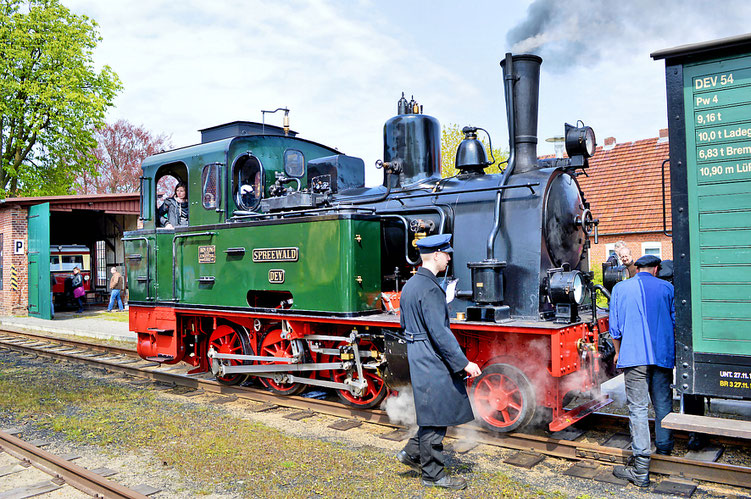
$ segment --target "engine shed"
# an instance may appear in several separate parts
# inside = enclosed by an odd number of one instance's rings
[[[0,315],[33,316],[47,319],[51,318],[51,273],[62,276],[76,266],[88,272],[87,303],[101,302],[108,292],[110,268],[117,265],[122,269],[124,258],[122,239],[123,232],[137,229],[139,210],[139,194],[135,193],[8,198],[0,200]]]

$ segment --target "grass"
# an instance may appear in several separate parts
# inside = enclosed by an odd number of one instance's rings
[[[46,367],[18,366],[8,358],[0,356],[0,416],[55,432],[73,442],[98,446],[111,453],[131,452],[141,454],[145,449],[160,462],[175,469],[190,482],[201,485],[197,493],[225,492],[262,497],[334,497],[372,495],[383,497],[453,497],[456,493],[423,488],[417,476],[395,461],[391,453],[372,447],[353,448],[345,444],[291,436],[262,424],[231,416],[220,408],[187,403],[167,401],[155,392],[140,390],[101,380],[80,377],[51,365]],[[532,488],[501,473],[475,472],[468,475],[470,465],[462,464],[450,471],[467,476],[471,483],[467,497],[564,497],[559,493],[551,493]]]

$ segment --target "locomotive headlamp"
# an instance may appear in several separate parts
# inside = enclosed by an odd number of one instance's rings
[[[603,264],[603,286],[610,292],[616,284],[629,278],[629,274],[627,268],[622,265],[613,265]]]
[[[596,140],[594,131],[591,127],[585,126],[583,122],[579,121],[577,125],[581,122],[581,126],[573,126],[569,124],[565,124],[565,143],[566,151],[569,157],[578,156],[583,156],[586,158],[593,156],[596,146]]]
[[[581,272],[577,271],[562,271],[551,274],[549,278],[549,293],[551,302],[555,304],[562,303],[567,303],[579,305],[583,302],[585,295],[585,283]]]

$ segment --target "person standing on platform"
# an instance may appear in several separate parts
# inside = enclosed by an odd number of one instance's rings
[[[121,292],[123,288],[123,276],[118,272],[117,267],[112,267],[111,272],[112,276],[109,285],[111,294],[107,312],[111,312],[116,300],[118,305],[119,311],[123,311],[124,308],[121,296]]]
[[[78,266],[73,267],[73,274],[71,282],[71,287],[73,291],[73,295],[76,302],[78,306],[76,313],[82,313],[84,309],[83,298],[85,294],[84,282],[83,277]]]
[[[653,255],[644,255],[634,263],[639,271],[635,277],[615,284],[610,303],[610,332],[615,344],[617,367],[624,369],[625,385],[634,463],[628,466],[616,466],[612,472],[615,476],[629,481],[640,487],[648,487],[651,450],[648,410],[650,397],[655,408],[655,437],[656,453],[670,456],[674,444],[672,432],[660,426],[662,419],[672,411],[673,395],[671,386],[675,361],[674,329],[675,325],[674,286],[656,277],[661,260]]]
[[[442,442],[448,426],[459,425],[475,419],[466,390],[464,371],[472,378],[481,374],[480,367],[468,360],[450,329],[449,315],[446,295],[436,276],[445,271],[451,258],[450,234],[440,234],[421,239],[416,243],[422,259],[422,266],[403,288],[400,299],[401,323],[407,343],[407,352],[418,426],[418,432],[396,456],[400,462],[420,472],[424,486],[457,489],[466,489],[466,481],[460,477],[452,477],[445,474]]]

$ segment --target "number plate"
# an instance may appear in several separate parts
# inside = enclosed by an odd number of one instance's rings
[[[271,269],[268,273],[268,279],[270,283],[285,283],[285,271],[280,269]]]
[[[215,254],[215,248],[214,244],[209,246],[198,246],[198,259],[199,263],[215,263],[216,259]]]

